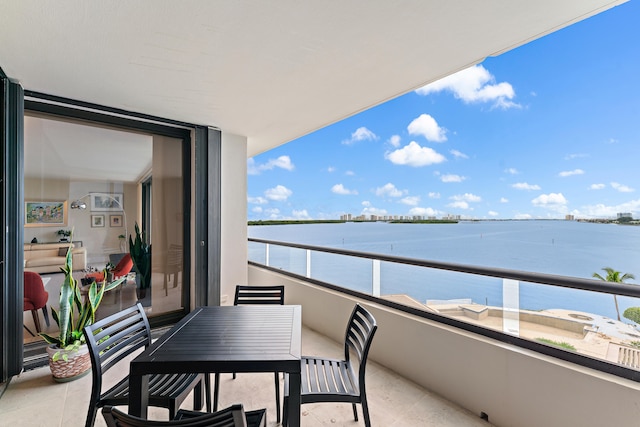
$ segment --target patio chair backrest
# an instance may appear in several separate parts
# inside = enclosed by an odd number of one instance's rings
[[[244,410],[242,404],[236,404],[221,411],[210,413],[204,413],[200,416],[185,419],[168,421],[157,421],[138,418],[130,415],[114,407],[106,406],[101,410],[108,427],[171,427],[175,426],[188,427],[247,427]]]
[[[254,286],[238,285],[235,292],[234,305],[245,305],[256,304],[263,305],[265,304],[284,305],[284,285],[268,286]]]
[[[84,334],[87,345],[89,349],[92,365],[93,382],[91,402],[99,400],[102,387],[102,375],[120,361],[142,347],[148,347],[151,343],[151,329],[142,305],[140,303],[114,314],[85,327]]]
[[[349,320],[345,336],[345,360],[350,361],[351,352],[356,355],[359,366],[359,381],[362,385],[364,381],[365,367],[369,350],[375,333],[377,329],[377,324],[375,319],[361,304],[356,304]]]

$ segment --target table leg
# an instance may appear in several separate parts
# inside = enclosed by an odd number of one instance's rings
[[[147,419],[148,399],[148,375],[138,375],[130,374],[129,381],[129,402],[128,407],[129,413],[128,414]]]
[[[301,376],[300,371],[296,373],[289,373],[289,398],[288,411],[288,425],[291,427],[300,427],[300,412],[301,401],[300,397],[301,393]]]

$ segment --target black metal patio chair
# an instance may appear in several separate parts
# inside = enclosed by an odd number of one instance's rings
[[[89,349],[92,367],[92,387],[85,427],[93,427],[98,408],[106,406],[128,405],[129,393],[128,375],[103,393],[103,373],[116,366],[129,366],[123,359],[135,353],[138,349],[148,347],[151,343],[151,333],[150,326],[142,305],[139,303],[134,306],[109,316],[86,327],[83,332]],[[205,377],[201,374],[156,374],[149,377],[149,406],[168,408],[170,420],[174,418],[181,404],[192,390],[194,391],[194,409],[201,409],[203,397],[206,390],[206,410],[211,411],[211,393],[209,387],[203,386]]]
[[[238,285],[235,290],[234,305],[284,305],[284,285],[266,286],[256,286]],[[277,422],[279,423],[281,419],[280,404],[280,394],[279,373],[274,371],[276,400],[276,412]],[[219,372],[215,374],[214,394],[214,411],[217,410],[219,391]],[[233,378],[236,379],[236,373],[233,373]]]
[[[106,406],[102,408],[102,413],[108,427],[171,427],[175,426],[186,427],[266,427],[266,412],[264,409],[248,412],[244,412],[242,404],[235,404],[225,409],[213,413],[179,410],[177,416],[173,420],[167,421],[159,421],[142,419],[128,414],[112,406]]]
[[[352,313],[346,330],[344,348],[345,360],[327,359],[305,356],[301,357],[301,404],[319,402],[343,402],[352,403],[355,421],[358,421],[356,403],[361,404],[366,427],[371,427],[365,388],[365,370],[368,354],[377,326],[375,318],[361,305],[356,304]],[[288,423],[288,384],[289,376],[285,374],[284,397],[284,417],[282,425],[286,427]],[[354,368],[354,361],[359,365],[357,375]],[[351,359],[351,353],[356,357]]]

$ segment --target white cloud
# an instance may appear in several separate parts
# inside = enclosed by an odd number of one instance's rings
[[[467,155],[463,153],[458,150],[453,149],[449,152],[456,158],[460,158],[467,159],[469,158],[468,155]]]
[[[588,188],[591,190],[600,190],[605,188],[606,186],[607,185],[600,183],[596,183],[598,184],[593,184]]]
[[[293,210],[292,214],[295,219],[310,219],[310,217],[307,211],[307,210],[302,209],[304,210]]]
[[[277,201],[286,201],[288,197],[292,195],[292,191],[289,189],[281,185],[277,185],[276,187],[266,190],[264,194],[267,199]]]
[[[265,209],[265,214],[267,214],[268,218],[271,219],[280,219],[280,213],[279,209],[275,208],[271,208],[273,209]]]
[[[392,183],[388,183],[383,186],[376,188],[375,192],[376,196],[399,197],[401,197],[408,192],[405,190],[398,190]]]
[[[615,189],[620,192],[633,192],[636,190],[628,186],[615,182],[611,182],[610,185]]]
[[[513,217],[516,219],[530,219],[533,217],[529,214],[517,214]]]
[[[512,184],[512,187],[516,189],[523,190],[539,190],[542,188],[538,185],[534,184],[529,184],[525,182],[520,183]]]
[[[578,158],[582,158],[589,157],[589,155],[588,154],[578,153],[573,153],[565,156],[565,160],[570,160]]]
[[[429,192],[428,195],[429,198],[435,199],[439,199],[441,196],[439,192]]]
[[[492,210],[488,211],[488,215],[494,217],[498,216],[499,214],[498,212],[494,211],[490,211]]]
[[[350,145],[360,141],[373,140],[377,140],[378,136],[371,131],[365,127],[360,127],[353,132],[350,139],[341,142],[346,145]]]
[[[336,168],[332,166],[330,166],[327,168],[327,172],[332,173],[336,171]]]
[[[254,213],[258,213],[258,214],[263,212],[263,211],[262,207],[258,206],[256,206],[251,209],[251,211]]]
[[[561,205],[563,206],[567,204],[567,201],[564,196],[560,193],[551,193],[547,194],[543,194],[535,198],[531,201],[533,205],[541,207],[549,208],[556,207]]]
[[[437,216],[441,214],[441,212],[430,208],[414,207],[416,208],[411,208],[409,211],[409,215],[422,216]]]
[[[271,170],[275,168],[281,168],[290,171],[294,170],[295,166],[291,161],[289,156],[281,156],[276,159],[270,159],[265,163],[258,165],[255,164],[254,158],[247,159],[247,174],[252,175],[257,175],[264,171]]]
[[[510,201],[507,198],[503,197],[500,198],[500,203],[507,203]]]
[[[446,205],[449,207],[461,209],[469,209],[469,204],[465,201],[456,201]]]
[[[399,135],[394,135],[390,137],[389,142],[393,147],[398,147],[400,146],[401,138]]]
[[[450,197],[451,200],[457,201],[474,202],[478,202],[482,201],[482,197],[469,193],[464,193],[466,194],[459,195],[455,195]]]
[[[356,195],[358,194],[357,190],[350,190],[344,187],[343,184],[335,184],[331,189],[332,192],[336,194],[343,195]]]
[[[247,200],[248,203],[253,204],[267,204],[268,202],[268,200],[262,197],[248,197]]]
[[[476,65],[446,77],[416,90],[419,95],[427,95],[445,90],[452,92],[455,98],[460,99],[466,103],[481,103],[492,102],[494,107],[506,109],[511,108],[518,108],[521,106],[511,100],[515,97],[515,92],[511,84],[506,82],[496,83],[495,77],[481,65]]]
[[[420,135],[425,137],[428,141],[437,142],[443,142],[447,140],[446,133],[446,129],[439,126],[434,118],[427,114],[422,114],[412,121],[407,128],[410,135]]]
[[[369,206],[364,208],[361,213],[363,215],[372,215],[383,216],[387,214],[387,212],[385,209],[381,209]]]
[[[610,138],[610,139],[606,141],[609,144],[616,144],[620,141],[619,140],[614,138]]]
[[[510,175],[515,175],[519,173],[519,171],[515,168],[509,168],[505,170],[505,173],[512,174]]]
[[[346,171],[345,174],[345,175],[350,176],[355,176],[355,172],[348,170],[350,171]]]
[[[630,213],[640,212],[640,199],[634,200],[613,206],[609,206],[602,204],[590,205],[582,207],[578,213],[581,216],[597,218],[610,217],[615,218],[618,212],[632,212]]]
[[[584,170],[580,169],[573,169],[575,170],[567,171],[563,171],[559,173],[559,176],[562,177],[567,177],[577,175],[581,175],[585,173]]]
[[[400,149],[385,154],[385,158],[395,164],[402,165],[406,165],[414,167],[420,167],[445,162],[446,158],[429,147],[422,147],[413,140],[410,144]]]
[[[371,205],[370,201],[363,201],[361,204],[366,207],[372,206]]]
[[[445,183],[458,183],[463,181],[467,178],[466,177],[454,174],[445,174],[441,176],[440,175],[440,180]]]
[[[401,203],[412,206],[417,206],[420,201],[420,197],[418,196],[409,196],[400,200],[400,204]]]

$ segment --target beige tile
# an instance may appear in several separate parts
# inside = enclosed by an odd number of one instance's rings
[[[479,419],[479,415],[470,413],[420,387],[414,383],[371,361],[367,366],[367,391],[372,423],[376,427],[424,426],[443,427],[486,427],[491,425]],[[28,371],[13,379],[0,401],[0,425],[47,426],[83,426],[86,416],[91,383],[91,375],[69,383],[57,383],[52,380],[48,367]],[[234,381],[231,374],[222,374],[220,388],[220,409],[235,403],[243,403],[246,410],[267,408],[268,427],[277,426],[274,381],[273,373],[254,374],[240,372]],[[331,426],[363,426],[362,409],[357,405],[360,422],[354,422],[351,404],[319,403],[303,405],[301,413],[302,426],[308,427]],[[303,329],[303,354],[330,357],[342,357],[343,346],[309,329]],[[105,374],[105,385],[112,384],[128,372],[128,363],[123,363],[121,368],[113,369]],[[149,419],[166,420],[169,412],[162,408],[149,408]],[[191,394],[183,404],[183,408],[193,409],[193,398]],[[99,411],[95,427],[105,427],[105,423]],[[282,394],[283,381],[281,377],[279,383]]]

